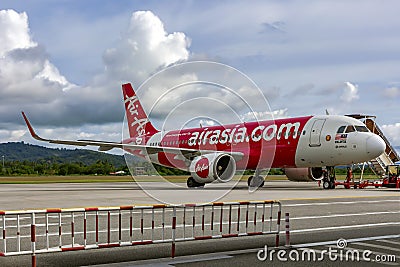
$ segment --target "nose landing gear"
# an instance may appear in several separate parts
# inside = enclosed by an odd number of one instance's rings
[[[323,183],[323,188],[326,189],[334,189],[335,187],[335,179],[336,181],[335,171],[333,166],[328,166],[324,172],[324,177],[322,181]]]

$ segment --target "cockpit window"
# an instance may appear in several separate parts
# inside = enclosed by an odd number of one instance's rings
[[[354,126],[350,125],[348,126],[347,127],[345,132],[347,133],[354,132],[355,132],[355,130]]]
[[[355,127],[358,132],[369,132],[368,128],[365,126],[358,126],[356,125]]]
[[[347,126],[343,126],[339,127],[339,129],[337,131],[337,133],[343,133],[346,127]]]

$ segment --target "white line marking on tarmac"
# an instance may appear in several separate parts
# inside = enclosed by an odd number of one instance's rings
[[[93,265],[99,267],[108,266],[116,267],[121,266],[127,267],[130,266],[138,266],[136,267],[144,266],[171,267],[172,265],[186,263],[190,263],[207,261],[225,259],[233,258],[233,256],[228,255],[225,253],[212,253],[208,254],[202,255],[197,255],[181,256],[174,259],[168,258],[156,259],[144,260],[137,262],[132,262],[118,263],[101,265]]]
[[[338,230],[356,228],[361,228],[368,227],[381,226],[396,225],[400,225],[400,222],[389,222],[385,223],[368,224],[360,225],[352,225],[338,226],[328,227],[316,228],[306,229],[292,230],[289,232],[293,233],[310,232],[320,231],[331,230]],[[280,233],[284,234],[285,232],[285,230],[281,230]]]
[[[387,243],[396,245],[400,245],[400,242],[398,242],[390,240],[378,240],[376,241]]]
[[[372,212],[345,214],[341,214],[323,215],[313,216],[295,217],[291,217],[290,220],[313,219],[318,218],[327,218],[338,217],[357,216],[375,215],[390,214],[396,214],[400,213],[400,211],[389,211],[387,212]]]
[[[374,203],[393,202],[400,202],[400,198],[399,200],[383,200],[365,201],[346,201],[328,202],[324,202],[310,203],[306,203],[288,204],[284,204],[283,207],[287,207],[306,206],[315,206],[339,204],[345,205],[354,204],[367,204]]]
[[[367,246],[375,248],[380,248],[382,249],[395,251],[400,252],[400,249],[386,246],[379,245],[373,244],[362,242],[354,242],[356,243],[352,243],[358,245]]]

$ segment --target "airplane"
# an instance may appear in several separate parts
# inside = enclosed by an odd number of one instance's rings
[[[238,170],[252,170],[255,174],[249,177],[247,181],[249,188],[258,188],[264,186],[264,178],[259,174],[263,170],[273,168],[283,168],[289,180],[301,181],[306,180],[322,180],[324,189],[330,189],[335,187],[335,166],[362,163],[378,157],[384,152],[386,146],[381,137],[369,131],[361,121],[350,117],[337,115],[321,115],[239,123],[233,124],[174,130],[166,132],[157,130],[150,121],[141,104],[131,84],[127,83],[122,85],[125,109],[130,137],[120,142],[110,142],[91,140],[80,140],[72,141],[66,140],[46,139],[37,135],[24,112],[22,114],[31,135],[34,139],[54,144],[81,146],[97,146],[99,151],[107,151],[114,148],[120,148],[131,154],[141,157],[153,163],[189,171],[191,175],[187,180],[187,188],[200,187],[213,182],[229,182]]]

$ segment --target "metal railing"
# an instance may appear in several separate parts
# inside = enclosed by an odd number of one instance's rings
[[[0,211],[0,223],[2,230],[2,239],[0,243],[0,256],[7,256],[32,254],[32,263],[36,262],[35,254],[43,253],[69,251],[163,243],[171,243],[171,257],[175,256],[175,243],[184,241],[247,236],[269,234],[276,234],[277,243],[279,240],[281,205],[279,201],[244,201],[240,202],[218,202],[206,204],[160,205],[143,206],[95,207],[71,209],[54,209],[19,211]]]

